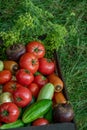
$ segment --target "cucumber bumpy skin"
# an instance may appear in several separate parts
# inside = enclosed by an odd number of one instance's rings
[[[29,107],[25,110],[22,117],[22,121],[25,123],[30,123],[36,119],[42,116],[49,110],[52,105],[52,100],[48,99],[43,99],[41,100],[36,102]]]

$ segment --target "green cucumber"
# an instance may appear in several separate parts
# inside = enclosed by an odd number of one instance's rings
[[[44,115],[45,120],[46,118],[51,124],[53,120],[52,121],[53,117],[53,111],[52,106],[51,106],[49,111]]]
[[[42,116],[49,110],[52,105],[52,100],[47,99],[43,99],[43,100],[38,101],[33,104],[25,110],[22,117],[22,121],[25,123],[30,123],[36,119]]]
[[[21,121],[20,119],[16,121],[11,123],[5,124],[4,123],[1,127],[0,125],[0,129],[7,129],[14,128],[23,127],[24,126],[24,122],[23,124],[22,119]]]
[[[37,98],[37,101],[43,99],[52,99],[52,98],[54,94],[54,87],[52,83],[47,83],[46,85],[41,88]]]

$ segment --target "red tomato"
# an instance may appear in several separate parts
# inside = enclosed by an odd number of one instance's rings
[[[0,71],[0,84],[4,84],[9,81],[10,81],[10,80],[12,76],[11,72],[8,70],[2,70],[4,71]]]
[[[34,79],[34,77],[32,73],[28,70],[24,69],[19,69],[21,70],[18,70],[16,74],[16,78],[18,82],[19,83],[25,86],[29,85]]]
[[[38,83],[39,88],[43,87],[48,81],[48,79],[44,76],[41,74],[37,75],[34,77],[34,81],[37,85]]]
[[[25,54],[21,56],[20,61],[19,63],[21,68],[24,69],[30,70],[32,74],[33,72],[33,74],[38,70],[39,66],[39,62],[35,55],[31,53],[25,53]]]
[[[7,102],[0,105],[0,118],[2,122],[7,123],[15,122],[18,118],[20,113],[19,108],[16,106],[17,105],[11,102]]]
[[[28,86],[27,86],[31,92],[34,97],[38,97],[37,96],[39,92],[39,88],[37,84],[36,83],[32,83]]]
[[[32,125],[34,126],[38,126],[45,125],[49,124],[49,121],[47,119],[43,118],[39,118],[35,120]]]
[[[55,63],[50,59],[45,58],[41,58],[39,61],[39,70],[38,68],[39,72],[40,72],[45,75],[48,75],[54,72],[55,68]]]
[[[31,41],[33,42],[28,43],[26,47],[26,51],[30,53],[33,53],[37,58],[41,58],[44,57],[45,53],[45,48],[43,44],[37,41]]]
[[[24,107],[30,103],[32,99],[32,95],[30,90],[28,88],[24,87],[20,87],[16,89],[13,93],[13,99],[15,104],[19,107]]]
[[[3,92],[8,92],[12,93],[19,87],[24,87],[22,85],[14,81],[10,81],[6,83],[3,87]]]

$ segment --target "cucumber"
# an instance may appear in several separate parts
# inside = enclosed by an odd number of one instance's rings
[[[22,121],[25,123],[30,123],[36,119],[42,116],[49,110],[52,105],[52,100],[47,99],[43,99],[43,100],[38,101],[33,104],[25,110],[22,117]]]
[[[14,128],[23,127],[24,126],[24,122],[23,124],[22,119],[21,121],[20,119],[16,121],[11,123],[5,124],[3,124],[0,128],[1,129],[7,129]]]
[[[52,99],[52,98],[54,94],[54,87],[52,83],[47,83],[46,85],[41,88],[37,98],[37,101],[43,99]]]
[[[52,121],[53,117],[53,110],[51,106],[50,109],[44,116],[44,118],[48,120],[50,124],[51,122],[52,124],[53,119]]]

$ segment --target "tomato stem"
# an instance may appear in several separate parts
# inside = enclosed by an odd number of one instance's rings
[[[15,99],[19,102],[23,99],[19,97],[18,97]]]
[[[40,49],[36,48],[34,50],[37,54],[39,50]]]
[[[32,65],[36,64],[36,60],[32,59]]]
[[[38,76],[36,75],[41,75],[41,73],[39,72],[37,72],[33,75]]]
[[[40,50],[38,47],[33,50],[37,53],[43,50]]]
[[[26,69],[25,72],[29,74],[30,72],[30,71]]]
[[[2,115],[3,116],[8,116],[9,114],[10,113],[6,110],[3,110]]]
[[[13,84],[12,87],[15,91],[16,88],[16,84]]]
[[[49,63],[53,61],[51,59],[47,59],[47,60]]]
[[[46,77],[42,75],[42,80],[46,80]]]

